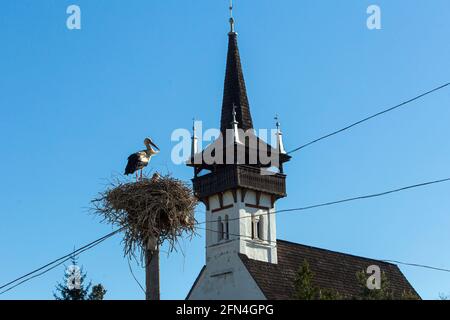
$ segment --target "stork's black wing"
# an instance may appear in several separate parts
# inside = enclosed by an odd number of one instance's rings
[[[136,171],[140,169],[141,162],[140,160],[139,153],[134,153],[128,157],[128,161],[127,165],[125,169],[125,173],[123,174],[127,175],[135,173]]]

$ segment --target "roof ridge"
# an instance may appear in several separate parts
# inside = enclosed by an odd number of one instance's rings
[[[282,242],[296,246],[300,246],[323,251],[333,253],[339,255],[343,255],[353,257],[360,259],[365,259],[365,260],[381,262],[381,263],[398,267],[398,265],[393,263],[384,261],[379,259],[370,258],[353,254],[342,252],[332,250],[313,246],[309,245],[302,244],[289,241],[280,239],[277,239],[277,245],[279,243],[278,242]]]

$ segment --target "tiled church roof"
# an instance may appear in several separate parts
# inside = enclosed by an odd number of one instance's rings
[[[396,265],[380,261],[298,244],[280,240],[277,240],[278,254],[278,264],[272,264],[250,259],[246,256],[242,254],[239,255],[244,264],[262,291],[266,298],[272,300],[289,299],[293,299],[294,295],[294,282],[296,274],[300,266],[302,266],[304,259],[308,262],[313,275],[313,285],[323,289],[331,289],[336,291],[341,295],[345,297],[353,297],[358,295],[361,291],[356,277],[356,273],[366,269],[371,265],[378,265],[385,274],[390,284],[390,288],[393,292],[395,298],[400,298],[404,292],[418,295],[414,289]]]

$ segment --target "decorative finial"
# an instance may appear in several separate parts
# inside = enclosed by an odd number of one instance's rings
[[[229,18],[230,26],[230,32],[232,33],[236,32],[234,30],[234,26],[233,9],[233,2],[234,1],[230,0],[230,4],[229,8],[230,12],[230,20]]]
[[[192,129],[195,136],[196,127],[195,129],[195,122],[196,120],[194,116],[192,119]]]
[[[274,118],[276,121],[276,126],[279,131],[280,127],[279,117],[277,113]]]
[[[230,12],[230,16],[232,19],[233,15],[233,2],[234,1],[230,0],[230,8],[229,6]]]
[[[282,136],[282,133],[280,127],[279,117],[277,113],[274,118],[276,121],[276,126],[277,130],[276,134],[277,140],[277,146],[279,153],[284,154],[286,154],[286,150],[285,152]],[[282,170],[282,168],[279,169]]]

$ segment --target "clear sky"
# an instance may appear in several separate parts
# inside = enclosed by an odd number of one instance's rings
[[[220,116],[228,32],[228,2],[224,0],[157,1],[135,0],[3,0],[0,4],[0,165],[2,169],[0,188],[0,285],[113,230],[89,213],[90,202],[112,176],[122,174],[128,154],[141,149],[144,136],[152,136],[163,151],[152,161],[152,168],[188,181],[193,175],[188,167],[174,165],[170,159],[172,131],[177,128],[190,128],[192,117],[203,120],[206,127],[218,127]],[[391,106],[450,80],[450,2],[446,0],[423,1],[419,0],[307,0],[237,0],[235,4],[236,27],[254,124],[259,128],[274,128],[274,113],[280,114],[286,147],[290,149],[380,110]],[[445,89],[408,106],[296,153],[286,168],[289,196],[277,203],[280,210],[371,193],[450,176],[449,109],[450,89]],[[367,257],[405,261],[450,268],[450,184],[442,184],[390,196],[297,213],[279,214],[277,218],[278,238]],[[81,255],[79,260],[92,280],[106,285],[108,299],[140,299],[144,296],[130,274],[119,235]],[[205,251],[203,230],[199,237],[181,242],[181,250],[161,257],[161,291],[163,299],[181,299],[185,297],[203,264]],[[440,292],[450,294],[450,273],[400,266],[404,273],[423,298],[437,298]],[[62,266],[5,294],[0,299],[51,299],[55,284],[62,278],[64,270]],[[66,8],[71,4],[80,5],[82,14],[82,30],[66,29]],[[366,8],[375,3],[382,9],[382,30],[368,30]],[[134,265],[135,274],[144,282],[143,268]]]

